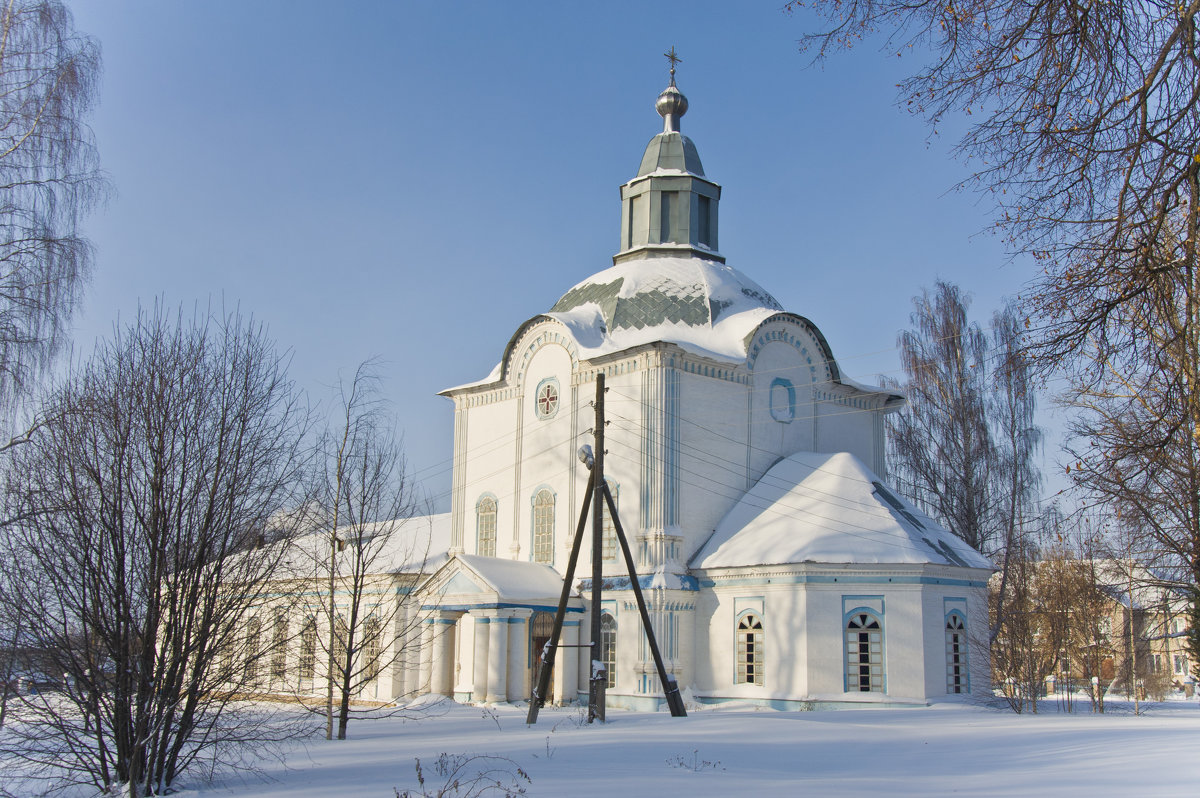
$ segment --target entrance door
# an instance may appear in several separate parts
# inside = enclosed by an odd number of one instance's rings
[[[530,643],[531,647],[529,660],[532,664],[531,689],[536,689],[538,681],[538,674],[546,644],[550,641],[553,629],[554,614],[546,612],[535,612],[531,619],[531,626]],[[554,699],[554,681],[551,677],[544,703],[551,704]]]

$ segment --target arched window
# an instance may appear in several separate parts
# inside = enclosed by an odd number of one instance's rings
[[[243,679],[247,687],[253,687],[258,680],[261,640],[261,621],[256,617],[251,617],[246,624]]]
[[[602,560],[607,561],[616,561],[618,557],[618,543],[616,535],[614,520],[606,504],[604,508],[603,521],[602,550]],[[619,488],[613,481],[605,479],[613,499],[613,504],[619,509]]]
[[[485,496],[477,503],[477,555],[492,557],[496,556],[496,535],[497,503],[495,499],[489,496]]]
[[[601,657],[606,669],[607,681],[607,688],[614,688],[617,682],[616,673],[616,645],[617,623],[611,614],[604,612],[601,617]]]
[[[333,636],[331,643],[333,650],[333,670],[334,678],[340,681],[349,667],[348,654],[349,629],[344,615],[339,614],[334,621]]]
[[[362,654],[364,673],[364,681],[369,683],[375,680],[380,672],[380,661],[382,644],[381,627],[379,620],[373,615],[366,618],[363,628]]]
[[[275,609],[274,617],[272,643],[271,674],[273,681],[282,684],[286,676],[286,668],[288,633],[287,609],[281,607]]]
[[[749,612],[739,620],[737,628],[737,671],[735,683],[763,685],[764,665],[764,640],[762,619],[757,615]]]
[[[317,627],[315,619],[309,618],[302,629],[300,639],[300,650],[298,662],[298,675],[301,680],[310,680],[314,677],[317,642]]]
[[[879,619],[870,613],[856,612],[851,617],[846,627],[847,677],[846,682],[846,691],[875,692],[883,692],[882,628]]]
[[[555,497],[549,489],[541,489],[533,498],[533,561],[541,563],[551,563],[553,559],[554,529]]]
[[[946,627],[947,685],[947,692],[953,694],[968,692],[967,641],[965,624],[961,615],[956,612],[947,616]]]

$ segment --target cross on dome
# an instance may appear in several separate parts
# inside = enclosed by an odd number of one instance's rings
[[[670,85],[675,87],[675,80],[676,64],[682,62],[675,50],[674,46],[672,46],[669,52],[663,54],[668,60],[670,64]]]
[[[668,52],[663,54],[668,60],[670,64],[670,84],[659,96],[656,103],[656,110],[664,119],[664,132],[679,132],[680,128],[679,123],[680,118],[687,112],[688,106],[687,98],[677,89],[675,80],[676,64],[683,60],[679,57],[673,45]]]

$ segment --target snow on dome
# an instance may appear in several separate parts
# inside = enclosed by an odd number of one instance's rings
[[[805,563],[872,563],[931,564],[990,569],[992,563],[912,505],[891,492],[874,473],[850,452],[826,453],[801,452],[786,458],[774,465],[719,523],[714,533],[692,560],[694,567],[709,568]]]
[[[564,324],[581,347],[581,356],[588,358],[655,341],[672,342],[697,353],[738,362],[746,358],[746,339],[762,321],[783,309],[767,291],[739,271],[719,262],[693,257],[656,257],[626,261],[596,274],[570,289],[545,315]]]

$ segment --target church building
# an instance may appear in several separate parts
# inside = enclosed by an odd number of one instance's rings
[[[993,567],[985,558],[887,487],[884,416],[904,407],[903,396],[843,376],[827,340],[810,320],[783,307],[768,291],[728,263],[718,244],[721,186],[706,175],[696,145],[680,131],[689,102],[676,86],[673,68],[671,84],[656,100],[664,128],[647,144],[636,174],[620,188],[620,243],[611,265],[565,291],[556,304],[518,324],[494,370],[482,380],[443,391],[455,404],[449,556],[415,594],[425,614],[419,671],[404,681],[463,701],[496,702],[528,699],[540,650],[548,638],[590,472],[575,453],[592,439],[597,374],[607,382],[605,474],[634,554],[662,657],[687,699],[704,704],[736,700],[783,708],[868,702],[909,704],[989,689],[986,582]],[[588,667],[587,644],[590,612],[600,613],[609,707],[654,708],[662,702],[662,691],[609,519],[603,543],[604,600],[590,607],[584,579],[576,578],[549,700],[586,703]],[[590,545],[584,545],[576,575],[590,575]]]

